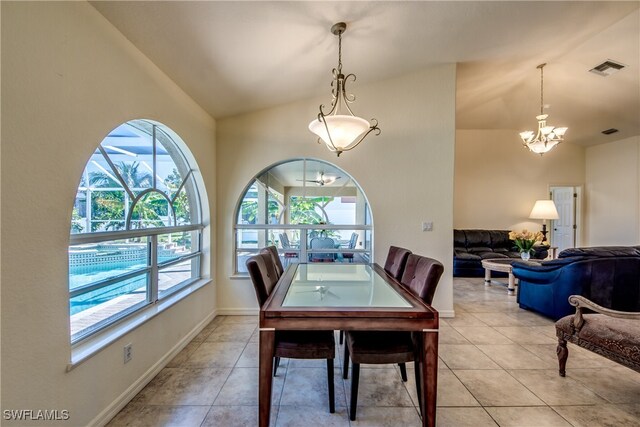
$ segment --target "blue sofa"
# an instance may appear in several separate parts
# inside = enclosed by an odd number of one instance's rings
[[[575,312],[575,308],[568,303],[569,295],[581,295],[601,306],[615,310],[635,312],[640,311],[640,246],[629,247],[611,246],[609,247],[574,248],[562,251],[557,260],[543,261],[540,266],[517,262],[513,262],[513,274],[519,281],[517,302],[521,308],[533,310],[556,320]]]

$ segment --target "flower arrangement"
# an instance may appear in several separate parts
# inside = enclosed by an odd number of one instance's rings
[[[520,232],[512,231],[509,234],[509,239],[514,241],[520,252],[529,254],[533,252],[533,247],[536,242],[542,242],[544,237],[542,233],[538,232],[534,233],[525,229]]]

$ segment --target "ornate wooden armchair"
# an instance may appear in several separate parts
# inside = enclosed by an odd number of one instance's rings
[[[557,352],[559,363],[559,374],[564,377],[568,353],[567,342],[573,343],[623,365],[640,372],[640,312],[627,312],[609,309],[596,304],[583,296],[571,295],[568,302],[576,308],[576,313],[562,318],[556,322],[556,334],[558,338]],[[595,312],[587,314],[583,312],[584,308]]]

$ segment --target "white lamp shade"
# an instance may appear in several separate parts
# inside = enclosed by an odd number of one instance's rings
[[[559,215],[553,200],[537,200],[530,214],[529,218],[533,219],[537,219],[554,220],[559,219]]]
[[[313,121],[309,124],[309,130],[315,134],[324,141],[330,149],[333,149],[332,144],[339,150],[346,148],[355,141],[359,136],[370,128],[369,124],[366,120],[359,117],[348,115],[332,115],[330,116],[325,116],[324,119],[329,130],[331,137],[330,139],[327,133],[327,130],[324,123],[317,119]]]

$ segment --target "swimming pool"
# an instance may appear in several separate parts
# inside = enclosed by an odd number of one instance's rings
[[[147,244],[129,244],[127,245],[86,245],[69,250],[69,290],[73,291],[81,287],[143,269],[148,265]],[[107,302],[122,295],[147,293],[148,272],[142,271],[140,275],[70,298],[70,316]],[[182,256],[183,252],[175,248],[159,250],[158,259],[160,263]]]

